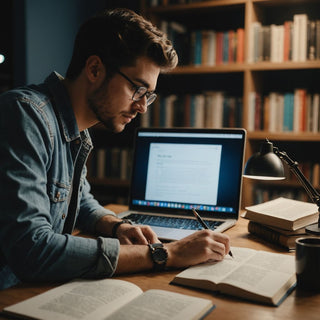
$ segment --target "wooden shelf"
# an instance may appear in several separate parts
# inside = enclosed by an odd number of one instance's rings
[[[320,134],[318,133],[313,133],[305,132],[297,133],[287,132],[273,133],[266,131],[256,131],[252,132],[248,132],[247,136],[249,140],[262,140],[268,138],[269,140],[282,141],[293,141],[302,142],[307,141],[320,142]]]
[[[253,71],[260,71],[277,70],[281,71],[282,70],[291,70],[316,69],[320,69],[320,61],[318,60],[313,60],[315,61],[297,62],[293,62],[291,61],[278,63],[266,62],[253,63],[248,65],[248,70]]]
[[[169,74],[194,74],[217,73],[232,73],[250,71],[269,71],[276,70],[274,71],[289,70],[297,70],[320,69],[320,63],[319,59],[314,61],[298,62],[288,62],[276,63],[270,62],[250,63],[246,63],[240,64],[236,63],[228,64],[224,64],[213,66],[200,65],[198,66],[189,65],[185,66],[179,66]]]

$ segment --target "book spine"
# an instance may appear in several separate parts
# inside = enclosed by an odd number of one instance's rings
[[[295,246],[289,243],[289,237],[283,235],[278,232],[267,227],[261,224],[251,221],[249,221],[248,226],[248,232],[258,237],[271,243],[279,245],[287,248],[288,249],[293,249],[296,247]]]
[[[236,55],[236,59],[237,63],[243,63],[244,61],[244,29],[242,28],[238,28],[237,31],[237,38]]]

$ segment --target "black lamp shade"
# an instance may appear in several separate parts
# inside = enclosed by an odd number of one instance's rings
[[[244,177],[253,179],[266,180],[279,180],[285,178],[283,164],[281,160],[273,151],[273,146],[271,142],[265,141],[261,146],[260,152],[255,154],[250,157],[245,166],[244,173]]]

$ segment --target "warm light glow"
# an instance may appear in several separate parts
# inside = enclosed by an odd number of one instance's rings
[[[282,180],[286,178],[284,177],[277,177],[265,176],[261,176],[247,175],[243,175],[243,177],[251,179],[262,180]]]
[[[5,60],[5,56],[2,54],[0,54],[0,64],[2,64]]]

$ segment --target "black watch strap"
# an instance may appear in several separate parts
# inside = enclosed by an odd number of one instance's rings
[[[131,224],[133,224],[131,220],[127,219],[122,219],[122,220],[114,224],[114,226],[112,228],[112,236],[113,238],[117,238],[117,231],[120,225],[125,223],[133,225]]]

